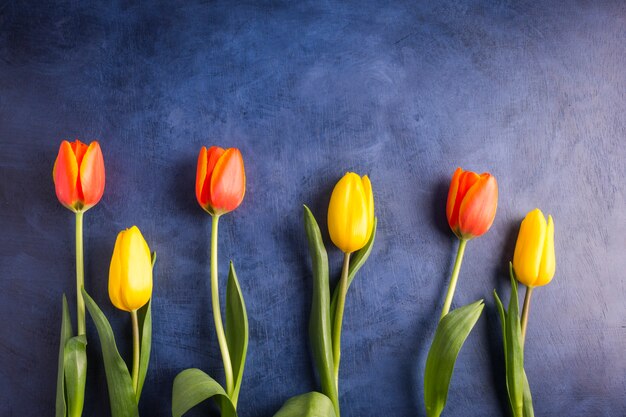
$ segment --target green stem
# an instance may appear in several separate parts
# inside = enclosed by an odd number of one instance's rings
[[[527,287],[525,295],[524,301],[521,318],[521,326],[522,346],[524,345],[529,314],[530,308],[530,302],[533,290],[533,287]]]
[[[448,290],[441,315],[440,320],[449,312],[454,294],[462,262],[467,241],[466,239],[460,239],[458,250]]]
[[[131,311],[133,338],[133,356],[132,379],[133,388],[136,395],[138,389],[138,383],[140,355],[139,327],[138,322],[137,310]]]
[[[232,367],[231,361],[222,321],[219,297],[218,274],[218,227],[219,215],[212,215],[212,222],[211,245],[211,285],[212,307],[216,331],[219,345],[223,361],[226,383],[226,390],[228,395],[231,396],[234,389]]]
[[[350,253],[345,253],[344,256],[342,271],[339,283],[339,292],[335,314],[335,322],[333,326],[333,335],[332,340],[333,350],[334,368],[335,384],[338,393],[339,368],[341,352],[340,346],[341,344],[341,336],[343,316],[344,314],[345,302],[348,286],[348,277],[350,258]]]
[[[76,278],[77,300],[77,319],[78,335],[83,335],[86,333],[85,318],[85,303],[81,292],[84,285],[84,269],[83,246],[83,212],[79,211],[76,214]]]

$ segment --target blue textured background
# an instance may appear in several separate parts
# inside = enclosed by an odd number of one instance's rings
[[[170,416],[172,379],[182,368],[199,367],[222,380],[221,363],[210,313],[208,276],[209,218],[195,203],[194,184],[197,153],[201,145],[237,146],[244,152],[249,188],[241,208],[221,221],[220,266],[224,277],[229,258],[235,260],[250,316],[250,347],[240,403],[242,417],[271,416],[287,398],[316,388],[306,336],[311,290],[310,271],[300,205],[309,203],[323,227],[331,188],[347,169],[372,176],[380,231],[370,259],[350,289],[344,322],[341,391],[343,416],[422,416],[422,372],[455,254],[456,242],[446,223],[444,209],[449,179],[456,166],[493,173],[499,181],[501,202],[491,232],[469,244],[454,304],[458,306],[485,297],[487,309],[459,356],[445,416],[506,416],[501,340],[491,292],[495,287],[508,298],[507,263],[511,256],[520,219],[536,205],[555,217],[558,263],[555,281],[534,293],[525,361],[538,416],[626,416],[626,237],[626,7],[624,2],[445,1],[439,2],[274,2],[136,3],[88,1],[56,3],[0,1],[0,416],[52,416],[62,292],[67,292],[74,313],[74,218],[56,200],[50,171],[62,138],[101,141],[107,170],[107,185],[102,202],[86,214],[86,286],[112,322],[122,353],[130,356],[130,317],[112,307],[107,294],[108,264],[117,232],[136,223],[158,255],[155,278],[153,354],[140,408],[143,416]],[[107,416],[109,406],[98,338],[90,322],[88,401],[84,416]],[[333,277],[339,274],[340,253],[329,249]]]

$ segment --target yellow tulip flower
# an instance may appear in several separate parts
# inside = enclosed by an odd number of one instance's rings
[[[367,175],[362,177],[354,173],[347,172],[335,186],[331,196],[328,212],[328,226],[331,239],[335,245],[345,253],[351,253],[364,247],[371,237],[374,223],[374,201],[371,184]]]
[[[517,280],[531,288],[548,284],[552,279],[555,273],[554,225],[552,217],[548,216],[547,222],[542,212],[537,208],[527,214],[521,225],[516,244],[513,261],[513,266]]]
[[[129,229],[120,232],[117,237],[110,266],[109,277],[109,295],[112,303],[119,309],[130,312],[136,311],[148,302],[152,293],[152,270],[150,250],[138,227],[134,226]]]

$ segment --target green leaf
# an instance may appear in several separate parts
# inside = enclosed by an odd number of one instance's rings
[[[356,274],[366,261],[371,253],[377,230],[377,217],[374,218],[373,230],[369,240],[364,247],[351,255],[351,256],[348,274],[347,289],[349,287],[355,277]],[[330,309],[331,315],[331,323],[335,323],[334,317],[336,309],[336,305],[339,294],[339,288],[337,287],[333,292]]]
[[[511,263],[510,266],[510,275],[512,288],[510,296],[508,311],[504,310],[502,303],[494,289],[494,296],[501,320],[505,361],[507,391],[512,413],[514,417],[534,417],[534,413],[532,403],[532,398],[527,378],[524,370],[523,347],[521,332],[521,325],[519,317],[518,289]]]
[[[189,410],[195,406],[208,399],[213,398],[216,404],[222,411],[222,415],[237,416],[235,409],[227,394],[218,382],[213,379],[201,370],[194,368],[190,368],[179,373],[176,377],[173,384],[172,399],[172,413],[173,417],[180,417]]]
[[[131,377],[125,363],[119,354],[111,327],[108,321],[93,299],[88,294],[83,287],[82,291],[86,306],[95,325],[99,336],[102,351],[110,402],[111,412],[111,417],[137,417],[139,416],[137,403],[135,393],[133,389]]]
[[[64,350],[64,365],[65,385],[68,407],[68,416],[77,417],[81,416],[83,408],[87,366],[86,347],[87,343],[85,334],[71,338],[66,344]]]
[[[234,389],[230,396],[232,403],[236,407],[241,386],[245,363],[248,345],[248,337],[249,331],[247,314],[244,300],[233,263],[231,261],[229,272],[226,295],[226,326],[225,331],[227,343],[232,365],[234,378]]]
[[[501,322],[501,328],[503,336],[505,334],[506,318],[506,312],[504,309],[503,304],[500,299],[495,289],[494,290],[494,296],[499,314]],[[505,352],[506,354],[506,350],[505,348]]]
[[[427,358],[424,379],[424,400],[428,417],[439,417],[445,406],[450,382],[457,357],[462,346],[481,314],[484,307],[483,299],[471,304],[454,310],[443,317],[439,323]]]
[[[56,408],[55,417],[66,417],[67,413],[65,396],[64,357],[65,346],[73,334],[68,305],[65,294],[63,294],[62,303],[62,319],[58,363],[57,381],[56,402]]]
[[[326,396],[317,392],[311,392],[293,397],[286,401],[279,411],[273,417],[336,417],[336,415],[332,401]]]
[[[524,382],[523,405],[523,417],[534,417],[534,411],[532,401],[532,397],[527,377],[524,370]]]
[[[523,377],[524,370],[523,365],[523,348],[519,315],[518,297],[517,284],[511,271],[511,281],[512,287],[508,309],[506,316],[505,339],[506,378],[508,394],[514,417],[523,417],[523,392],[524,388]]]
[[[138,314],[140,338],[140,353],[138,379],[138,387],[136,395],[136,402],[139,403],[140,398],[145,380],[149,363],[151,348],[152,333],[151,312],[151,304],[152,300],[149,300],[148,303],[138,310]]]
[[[503,339],[505,365],[506,367],[507,359],[507,350],[506,345],[507,347],[506,334],[506,320],[507,314],[502,302],[497,294],[496,290],[494,288],[494,297],[496,301],[496,305],[499,313],[501,324],[501,328]],[[507,391],[508,394],[508,388]]]
[[[309,208],[305,204],[304,209],[304,222],[309,245],[309,250],[312,261],[313,275],[313,292],[311,313],[309,325],[309,334],[314,361],[321,381],[322,391],[334,404],[336,413],[339,414],[337,390],[333,376],[334,366],[333,358],[330,313],[330,297],[328,263],[327,253],[325,249],[319,227]]]

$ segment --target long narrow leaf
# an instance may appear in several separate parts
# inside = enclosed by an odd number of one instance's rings
[[[225,333],[233,369],[234,381],[234,388],[230,396],[232,403],[236,407],[241,386],[245,363],[248,345],[248,336],[249,332],[247,315],[245,303],[237,277],[233,263],[231,261],[229,272],[226,295],[226,326]]]
[[[450,382],[457,357],[462,346],[481,314],[484,307],[483,299],[471,304],[454,310],[445,316],[439,323],[427,358],[424,379],[424,399],[428,417],[439,417],[445,406]]]
[[[82,291],[86,306],[95,325],[99,336],[102,351],[110,402],[111,412],[112,417],[137,417],[139,416],[135,393],[132,386],[132,381],[127,366],[119,354],[111,327],[108,321],[93,299],[88,294],[83,287]]]
[[[356,252],[351,256],[348,274],[347,289],[354,279],[356,274],[368,258],[371,253],[377,230],[377,217],[374,218],[373,230],[369,240],[364,247]],[[335,323],[334,317],[336,309],[336,305],[339,294],[339,288],[336,287],[332,295],[330,310],[331,316],[331,323]]]
[[[58,363],[56,401],[56,408],[55,417],[66,417],[67,413],[65,396],[64,359],[64,350],[68,340],[72,337],[73,333],[67,300],[65,294],[63,294],[62,303],[62,319],[60,337]]]
[[[80,335],[71,338],[65,345],[64,354],[64,366],[65,384],[67,399],[68,416],[73,417],[80,417],[83,411],[86,376],[87,366],[86,347],[87,343],[85,335]]]
[[[497,293],[495,289],[494,288],[494,292],[493,292],[500,318],[501,322],[501,328],[503,336],[505,335],[506,323],[506,312],[503,306],[503,304]]]
[[[139,402],[146,376],[151,352],[152,331],[151,312],[151,308],[152,300],[149,300],[142,308],[138,310],[138,314],[140,337],[140,354],[138,378],[138,387],[136,395],[136,402],[139,403]]]
[[[523,364],[523,348],[519,315],[518,297],[517,284],[511,271],[511,282],[512,288],[506,319],[505,336],[506,340],[505,344],[506,376],[508,394],[514,417],[523,417],[523,389],[524,391],[523,376],[524,371]]]
[[[226,393],[219,383],[202,371],[195,368],[191,368],[183,371],[177,375],[173,383],[172,400],[172,413],[173,417],[180,417],[192,408],[204,401],[213,398],[222,411],[222,415],[237,416],[235,409]]]
[[[494,296],[501,319],[505,361],[507,390],[511,411],[514,417],[534,417],[531,393],[524,367],[523,346],[521,335],[521,326],[519,316],[518,290],[512,266],[510,264],[510,272],[512,288],[509,301],[508,312],[504,310],[502,303],[494,289]]]
[[[309,247],[313,270],[313,292],[311,312],[309,327],[309,334],[313,356],[319,376],[323,392],[334,404],[336,413],[338,414],[338,398],[333,373],[334,365],[333,358],[330,313],[330,297],[328,263],[327,253],[325,249],[319,227],[313,215],[307,206],[304,206],[304,221]]]
[[[279,411],[273,417],[336,417],[336,415],[332,401],[326,396],[318,392],[311,392],[293,397],[286,401]]]
[[[523,376],[524,381],[523,406],[523,417],[534,417],[534,411],[532,401],[532,397],[529,384],[527,378],[525,370]]]

